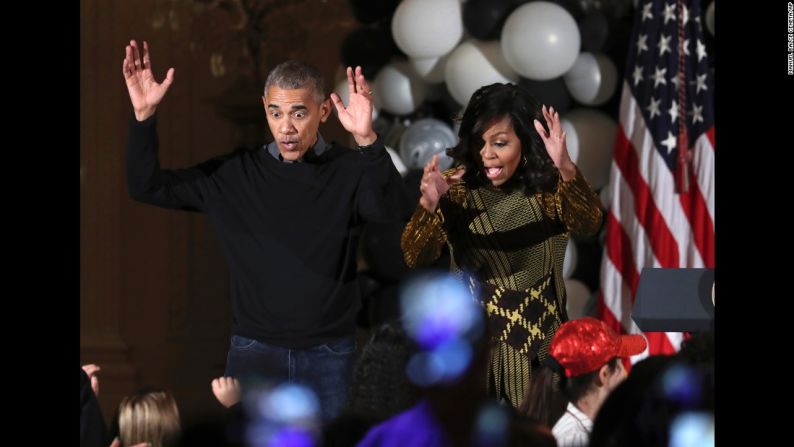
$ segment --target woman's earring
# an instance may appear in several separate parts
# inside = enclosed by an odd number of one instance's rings
[[[525,154],[523,156],[522,154],[523,162],[522,168],[526,168],[528,161]]]

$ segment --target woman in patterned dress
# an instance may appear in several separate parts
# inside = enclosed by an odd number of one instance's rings
[[[489,363],[487,385],[491,394],[517,407],[521,404],[532,370],[538,368],[545,359],[549,341],[560,324],[567,320],[565,290],[562,271],[565,251],[570,233],[593,234],[599,230],[602,217],[599,199],[569,156],[558,112],[542,105],[520,86],[499,83],[482,87],[474,93],[462,116],[458,145],[447,152],[456,162],[454,168],[439,172],[437,155],[424,167],[419,205],[403,233],[401,244],[406,263],[411,267],[428,265],[439,257],[444,243],[449,247],[452,271],[467,275],[488,315],[490,336],[496,341]]]

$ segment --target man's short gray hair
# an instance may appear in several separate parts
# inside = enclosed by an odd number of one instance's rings
[[[278,65],[272,69],[268,75],[265,85],[264,94],[266,96],[269,88],[272,86],[287,90],[306,88],[312,91],[313,97],[318,104],[323,102],[325,98],[324,80],[319,70],[314,66],[304,62],[296,60],[288,60]]]

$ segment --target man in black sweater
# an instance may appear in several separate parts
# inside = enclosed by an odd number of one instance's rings
[[[372,93],[359,67],[347,70],[350,103],[345,107],[338,95],[325,96],[322,77],[316,68],[296,60],[277,65],[267,77],[263,102],[274,141],[257,150],[218,157],[188,169],[170,170],[160,169],[155,110],[175,78],[171,67],[161,84],[152,75],[148,44],[143,42],[142,52],[133,40],[127,47],[122,69],[134,111],[127,150],[127,172],[129,193],[135,200],[167,208],[205,212],[221,240],[230,270],[232,287],[233,327],[225,375],[244,379],[254,376],[306,384],[317,394],[324,421],[332,418],[345,404],[349,368],[355,349],[355,317],[360,305],[356,274],[356,244],[362,222],[406,221],[411,212],[400,177],[372,126]],[[324,141],[317,129],[331,114],[331,100],[345,129],[352,134],[359,148],[354,150]]]

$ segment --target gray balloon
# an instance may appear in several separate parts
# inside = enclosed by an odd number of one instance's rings
[[[399,154],[406,166],[410,169],[422,169],[431,159],[434,155],[439,154],[438,166],[441,171],[452,166],[453,159],[447,156],[445,152],[447,148],[453,147],[458,143],[458,139],[448,124],[433,118],[424,118],[416,121],[407,128],[400,139],[399,148]]]

